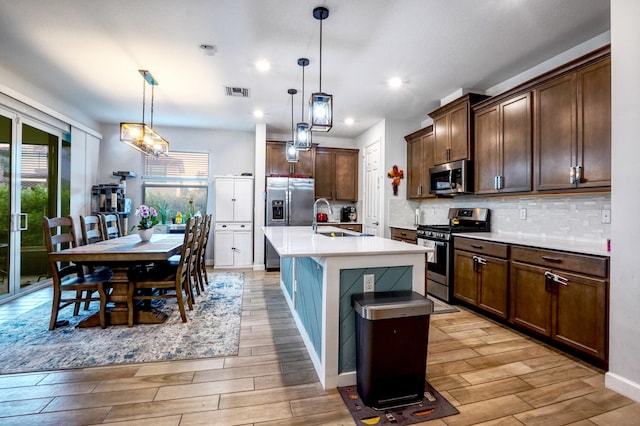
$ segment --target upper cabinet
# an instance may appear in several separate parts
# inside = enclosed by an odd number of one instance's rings
[[[535,120],[535,137],[534,142],[536,158],[535,189],[539,191],[565,189],[611,187],[611,77],[610,55],[606,56],[580,66],[541,85],[534,90]]]
[[[433,126],[429,126],[404,137],[407,142],[407,199],[414,199],[431,198],[435,196],[429,193],[429,169],[433,166],[434,140]]]
[[[471,159],[473,154],[473,130],[471,106],[487,98],[487,96],[478,94],[469,93],[446,105],[437,109],[428,115],[435,121],[433,125],[434,131],[434,147],[433,160],[434,164],[441,164],[453,161],[465,159]]]
[[[266,176],[294,176],[314,177],[315,173],[315,162],[316,148],[315,144],[309,151],[299,151],[299,161],[295,163],[287,162],[285,154],[286,148],[286,142],[276,141],[266,141]]]
[[[316,151],[315,161],[316,161],[315,167],[316,171],[315,178],[315,198],[327,198],[328,200],[354,202],[358,201],[358,156],[359,150],[355,149],[329,148],[318,147]]]
[[[532,130],[531,97],[530,91],[503,99],[496,102],[484,103],[474,108],[475,132],[475,194],[487,194],[507,192],[526,192],[532,190]]]

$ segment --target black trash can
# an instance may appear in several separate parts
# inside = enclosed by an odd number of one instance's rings
[[[352,305],[356,314],[356,352],[357,388],[359,396],[368,407],[382,409],[407,405],[420,402],[424,395],[428,335],[430,315],[433,311],[433,301],[413,291],[393,291],[391,292],[372,292],[352,295]]]

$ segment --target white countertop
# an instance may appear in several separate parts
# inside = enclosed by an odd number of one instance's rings
[[[323,257],[402,254],[427,253],[430,249],[407,243],[374,236],[358,236],[361,234],[335,227],[327,226],[322,226],[322,232],[342,232],[356,235],[352,237],[332,237],[313,233],[311,226],[287,227],[270,227],[266,226],[262,228],[266,237],[281,257]]]
[[[579,241],[567,239],[544,237],[537,236],[506,233],[478,232],[470,233],[456,233],[453,237],[463,237],[496,242],[521,245],[544,249],[549,249],[572,252],[582,254],[587,254],[610,257],[610,253],[607,251],[606,240],[601,243],[588,241]]]

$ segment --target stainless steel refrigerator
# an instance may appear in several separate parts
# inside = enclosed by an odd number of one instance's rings
[[[266,177],[266,226],[311,226],[313,219],[313,205],[315,200],[314,191],[314,180],[309,178]],[[267,270],[274,270],[280,268],[279,255],[265,238],[265,266]]]

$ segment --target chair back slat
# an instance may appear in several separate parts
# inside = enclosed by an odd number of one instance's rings
[[[82,216],[81,214],[80,219],[82,237],[82,241],[83,245],[91,244],[97,242],[104,240],[102,229],[102,224],[99,217],[96,215]]]
[[[117,238],[124,236],[121,228],[119,215],[115,214],[101,214],[100,218],[102,222],[102,229],[103,237],[105,240]]]

